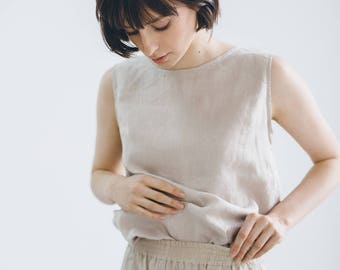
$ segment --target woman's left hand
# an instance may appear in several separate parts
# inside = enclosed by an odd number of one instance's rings
[[[234,261],[239,262],[243,262],[260,257],[261,256],[275,245],[281,242],[284,235],[289,228],[281,222],[277,216],[268,214],[264,215],[257,213],[248,214],[237,235],[234,242],[232,243],[230,251]]]

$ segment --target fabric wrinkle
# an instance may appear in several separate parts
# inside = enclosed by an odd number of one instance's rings
[[[232,258],[229,254],[230,248],[220,246],[212,244],[186,241],[164,240],[154,240],[142,238],[138,238],[139,242],[135,241],[133,245],[128,244],[127,251],[124,256],[121,270],[149,270],[154,269],[177,270],[199,270],[203,269],[208,270],[266,270],[263,260],[259,258],[244,262],[233,262]]]
[[[113,210],[113,223],[130,245],[127,254],[133,259],[135,255],[146,265],[161,263],[170,269],[182,267],[180,263],[166,262],[162,259],[136,252],[132,247],[139,245],[140,241],[135,239],[161,240],[165,243],[172,241],[202,243],[225,248],[232,242],[247,215],[254,212],[262,214],[268,213],[280,200],[281,195],[278,172],[272,150],[271,77],[272,54],[258,50],[235,47],[218,57],[196,68],[171,71],[159,68],[146,57],[138,56],[113,66],[113,87],[117,120],[122,144],[122,161],[128,176],[142,174],[168,182],[183,191],[187,195],[183,201],[186,207],[174,215],[166,215],[164,220],[156,220],[131,212],[120,209]],[[264,269],[250,264],[229,264],[231,270]],[[180,256],[179,262],[186,259]],[[191,252],[186,249],[186,256]],[[166,245],[161,248],[170,248]],[[198,263],[195,258],[194,265]]]

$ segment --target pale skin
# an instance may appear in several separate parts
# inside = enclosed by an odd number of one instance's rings
[[[340,146],[332,130],[323,117],[306,83],[292,67],[279,56],[273,55],[272,61],[271,114],[273,119],[296,140],[309,156],[314,164],[294,190],[266,214],[252,213],[247,215],[231,247],[231,255],[236,262],[244,262],[261,256],[281,241],[286,232],[320,204],[331,192],[335,190],[340,181]],[[170,16],[141,29],[137,35],[130,36],[131,41],[147,56],[151,58],[157,57],[170,52],[167,62],[159,65],[159,67],[173,70],[194,67],[209,61],[234,46],[217,40],[213,36],[209,42],[209,34],[204,29],[197,33],[193,30],[196,23],[196,12],[184,6],[179,6],[180,17],[171,17],[171,26],[166,31],[158,32],[154,29],[167,25]],[[98,116],[98,126],[96,148],[92,171],[102,169],[124,176],[124,169],[121,162],[122,147],[115,115],[111,79],[111,68],[102,76],[98,98],[97,110]],[[179,190],[168,185],[163,189],[172,192],[176,195]],[[116,188],[111,185],[107,190],[112,190]]]

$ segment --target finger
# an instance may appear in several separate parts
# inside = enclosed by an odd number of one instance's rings
[[[243,259],[243,261],[245,261],[253,259],[255,254],[257,254],[263,247],[273,234],[273,231],[269,228],[271,227],[266,227],[266,228],[255,241],[253,245],[250,249],[246,254]]]
[[[249,233],[247,237],[243,243],[238,254],[237,255],[234,259],[236,260],[240,260],[240,262],[249,250],[254,244],[254,243],[259,236],[264,229],[265,231],[265,225],[258,220],[257,220]]]
[[[136,213],[149,218],[159,220],[163,220],[165,218],[164,215],[160,214],[154,213],[146,209],[139,205],[136,205],[132,208],[134,208]]]
[[[269,250],[277,243],[274,235],[272,235],[266,243],[261,249],[261,250],[256,253],[253,257],[253,258],[257,258],[261,256]]]
[[[158,202],[156,203],[164,204],[170,207],[172,207],[176,209],[183,209],[182,206],[185,203],[182,203],[177,200],[170,197],[166,195],[161,192],[156,191],[146,186],[145,185],[143,189],[144,193],[143,192],[144,196],[145,197],[152,200]]]
[[[155,212],[161,214],[176,214],[177,212],[177,210],[170,207],[164,206],[161,205],[147,198],[141,197],[143,198],[139,197],[135,199],[135,200],[138,205],[142,206],[150,211]]]
[[[247,237],[256,221],[256,216],[252,215],[254,214],[252,213],[248,215],[247,216],[238,232],[234,242],[232,243],[230,251],[232,256],[235,257],[239,252],[243,244],[243,243]]]
[[[167,192],[167,193],[180,198],[184,198],[185,196],[181,194],[183,193],[184,195],[184,192],[175,186],[171,184],[164,180],[158,179],[151,177],[149,177],[144,179],[144,183],[150,187],[153,188],[155,188],[163,192]]]

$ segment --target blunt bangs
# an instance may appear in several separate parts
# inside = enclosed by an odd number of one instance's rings
[[[131,45],[129,37],[126,33],[126,28],[131,28],[134,30],[143,29],[145,25],[150,24],[153,19],[158,16],[162,17],[174,15],[178,15],[176,8],[176,3],[180,2],[186,5],[187,7],[197,11],[198,30],[205,28],[209,29],[213,27],[213,25],[219,14],[219,9],[218,0],[156,0],[96,0],[96,19],[100,22],[101,32],[105,45],[113,52],[123,57],[128,58],[135,52],[140,50],[136,47]],[[151,14],[151,10],[155,15]]]

